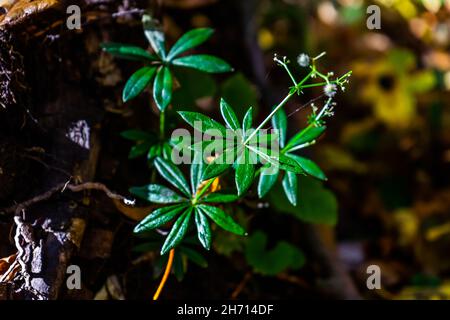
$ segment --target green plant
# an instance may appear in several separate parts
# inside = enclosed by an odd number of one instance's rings
[[[259,198],[264,198],[279,180],[291,207],[278,203],[279,210],[312,222],[335,223],[333,214],[316,221],[308,214],[300,214],[296,208],[309,209],[302,204],[298,207],[300,175],[309,176],[326,181],[325,173],[313,161],[294,153],[299,150],[314,145],[326,129],[325,119],[333,115],[334,97],[338,89],[344,90],[351,72],[333,79],[333,73],[324,74],[317,69],[316,62],[324,53],[312,59],[304,53],[297,58],[299,65],[309,69],[308,73],[299,81],[294,77],[286,57],[280,58],[275,56],[274,61],[286,71],[293,84],[286,95],[260,123],[254,126],[253,107],[248,108],[242,120],[238,119],[235,110],[222,98],[219,103],[224,125],[201,113],[190,111],[178,111],[180,118],[208,138],[199,141],[168,139],[165,135],[165,114],[173,95],[173,68],[186,67],[208,72],[231,72],[231,67],[221,59],[208,55],[198,54],[178,56],[207,40],[212,34],[212,29],[196,29],[184,34],[166,54],[163,34],[148,16],[143,16],[145,34],[150,43],[153,53],[140,48],[119,44],[105,44],[103,48],[114,55],[144,61],[146,65],[133,74],[127,82],[123,91],[124,102],[136,97],[153,81],[153,98],[160,111],[160,133],[150,133],[133,129],[122,133],[123,137],[137,143],[130,151],[130,159],[146,153],[156,172],[176,190],[156,183],[131,188],[129,192],[142,199],[160,205],[138,224],[133,231],[138,234],[151,234],[152,230],[161,228],[170,229],[162,244],[160,253],[168,263],[162,281],[154,298],[158,296],[174,263],[180,276],[182,256],[204,266],[203,259],[196,251],[186,247],[186,238],[194,224],[199,243],[206,249],[210,251],[214,230],[209,221],[225,230],[240,236],[246,234],[244,228],[232,218],[230,204],[238,202],[248,195],[253,184],[258,179],[257,192]],[[256,232],[245,245],[248,263],[257,271],[267,275],[274,274],[290,267],[295,268],[301,267],[304,257],[297,248],[285,242],[281,242],[272,250],[266,251],[266,234]],[[327,97],[320,111],[314,104],[306,126],[287,141],[287,116],[283,108],[289,100],[302,94],[304,90],[312,87],[323,87],[323,94],[318,98]],[[181,152],[186,153],[194,159],[188,164],[190,173],[189,183],[179,166],[175,165],[173,155]],[[312,183],[311,188],[321,199],[325,199],[325,208],[331,212],[335,207],[335,199],[319,184]],[[159,247],[162,239],[159,237],[141,245],[138,250],[152,250]],[[283,252],[289,255],[289,259],[280,259],[279,264],[268,264],[261,260],[262,256],[277,260]],[[236,192],[231,188],[227,173],[234,170],[233,178]],[[273,129],[269,132],[265,128],[270,122]],[[278,197],[279,191],[270,196]],[[174,248],[180,248],[175,255]]]
[[[121,133],[123,137],[136,142],[129,155],[130,159],[146,154],[151,161],[157,156],[168,158],[171,152],[171,145],[164,140],[165,132],[165,112],[172,100],[173,93],[174,69],[179,68],[186,68],[193,69],[208,73],[222,73],[232,71],[230,65],[218,57],[204,54],[185,54],[190,50],[207,41],[213,35],[213,30],[209,28],[200,28],[186,32],[167,52],[164,34],[150,15],[143,15],[142,21],[145,35],[154,53],[139,47],[120,43],[102,43],[103,50],[115,56],[130,60],[142,61],[145,65],[132,74],[125,84],[122,94],[122,102],[127,102],[139,95],[152,83],[152,96],[160,112],[160,125],[159,136],[136,130],[132,130]]]

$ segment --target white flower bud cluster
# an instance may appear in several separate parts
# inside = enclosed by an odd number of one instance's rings
[[[337,90],[337,86],[334,84],[329,83],[325,85],[323,91],[324,89],[324,94],[329,97],[332,98],[335,96]]]
[[[310,65],[310,58],[307,54],[303,53],[297,57],[297,63],[302,67],[306,67]]]

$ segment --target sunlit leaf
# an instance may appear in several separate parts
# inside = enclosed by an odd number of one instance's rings
[[[123,90],[122,97],[122,101],[126,102],[134,98],[142,92],[150,82],[153,77],[155,73],[156,67],[147,67],[147,66],[140,69],[133,74],[128,80]]]
[[[318,179],[323,180],[327,180],[327,179],[324,173],[317,164],[316,164],[311,160],[297,155],[289,154],[289,157],[295,160],[306,173]]]
[[[153,96],[156,103],[158,107],[161,111],[164,111],[171,101],[172,93],[172,76],[169,68],[165,67],[160,67],[156,75],[153,88]]]
[[[131,60],[148,60],[152,61],[157,60],[157,57],[151,54],[147,51],[139,47],[133,46],[117,43],[102,43],[101,46],[103,50],[115,56]]]
[[[170,232],[165,241],[161,250],[161,255],[163,255],[171,249],[178,245],[184,237],[188,229],[189,223],[192,213],[193,208],[189,207],[177,220],[174,224]]]
[[[204,133],[208,130],[217,130],[222,134],[222,138],[226,136],[226,130],[224,126],[218,122],[202,114],[197,112],[193,112],[179,111],[178,113],[183,119],[185,121],[195,129]]]
[[[283,148],[285,144],[287,131],[287,117],[285,112],[283,108],[280,108],[275,114],[272,119],[272,125],[274,129],[278,130],[279,138],[279,144],[281,148]]]
[[[284,149],[288,150],[296,146],[304,144],[312,141],[315,140],[322,135],[326,128],[325,126],[321,126],[317,127],[313,126],[309,126],[301,131],[292,138],[291,138]]]
[[[298,183],[296,174],[291,172],[287,171],[282,181],[282,185],[286,195],[290,203],[295,206],[297,205],[297,199]]]
[[[197,230],[198,238],[200,242],[205,249],[210,250],[212,236],[210,226],[208,220],[204,214],[202,213],[200,209],[196,207],[195,210],[195,219]]]
[[[207,205],[200,204],[200,205],[196,206],[204,213],[219,226],[225,230],[239,235],[245,235],[245,230],[239,225],[227,214],[219,208]]]
[[[182,67],[186,67],[195,69],[210,73],[221,73],[233,71],[231,67],[228,63],[221,59],[217,57],[212,56],[203,54],[199,55],[191,55],[174,59],[171,64]]]
[[[182,197],[173,191],[163,186],[155,184],[150,184],[145,186],[139,187],[134,187],[130,188],[130,192],[136,196],[140,197],[142,199],[155,203],[177,203],[185,201],[187,199]]]
[[[250,152],[246,147],[240,156],[237,161],[236,170],[235,181],[239,196],[243,195],[248,189],[251,185],[253,181],[255,169],[255,163],[251,163]]]
[[[227,203],[236,201],[236,200],[240,198],[238,196],[233,194],[215,193],[210,193],[205,196],[206,197],[201,198],[202,203],[203,202],[216,203]]]
[[[187,182],[180,169],[172,163],[159,157],[157,157],[154,164],[159,173],[170,183],[178,189],[188,197],[190,197],[191,193]]]
[[[221,99],[220,104],[220,108],[222,116],[223,117],[228,128],[235,130],[238,130],[240,126],[239,122],[236,115],[234,111],[228,103],[222,98]]]
[[[158,56],[164,59],[166,55],[165,46],[165,37],[161,27],[157,25],[157,21],[150,16],[151,15],[143,14],[142,21],[145,35],[150,44],[152,48]]]
[[[160,208],[155,210],[145,218],[135,227],[134,232],[139,233],[160,227],[173,219],[177,215],[186,208],[186,204],[177,204],[179,205],[174,205]]]
[[[167,58],[169,60],[173,59],[176,56],[184,52],[201,44],[211,37],[213,33],[213,29],[207,28],[199,28],[197,29],[191,30],[187,32],[182,36],[178,40],[173,46],[170,51]]]

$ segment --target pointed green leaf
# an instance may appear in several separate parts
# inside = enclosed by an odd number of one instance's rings
[[[281,148],[283,148],[285,144],[287,131],[287,117],[285,112],[283,108],[280,108],[274,115],[272,119],[272,124],[273,128],[277,130],[279,135],[279,144]]]
[[[296,177],[299,179],[298,202],[297,206],[293,206],[284,199],[286,199],[281,187],[275,187],[268,195],[271,207],[277,211],[290,214],[301,220],[309,223],[335,225],[337,221],[338,215],[337,201],[335,195],[329,190],[323,187],[322,182],[307,176],[300,176]]]
[[[102,43],[101,46],[103,50],[115,56],[131,60],[148,60],[153,61],[157,60],[157,57],[151,54],[147,51],[139,47],[133,46],[117,43]]]
[[[211,229],[208,221],[205,215],[196,207],[195,210],[195,219],[197,230],[197,232],[198,238],[200,242],[205,249],[210,250],[212,236],[211,233]]]
[[[188,229],[191,216],[193,208],[189,207],[177,220],[174,224],[170,232],[165,241],[161,250],[161,255],[163,255],[171,249],[177,246],[181,242],[185,235]]]
[[[273,167],[269,168],[270,164],[266,164],[261,170],[261,172],[258,184],[258,194],[259,198],[263,198],[270,190],[273,186],[277,180],[279,175],[279,168],[277,167]]]
[[[158,56],[164,59],[166,55],[165,50],[165,39],[164,34],[162,30],[158,25],[157,21],[149,15],[145,14],[142,18],[143,28],[144,26],[144,33],[152,48]]]
[[[239,122],[236,115],[234,111],[228,103],[222,98],[221,99],[220,104],[220,108],[222,116],[223,117],[228,128],[235,130],[238,130],[240,126]]]
[[[240,198],[238,196],[233,194],[214,193],[210,193],[205,196],[206,197],[201,198],[201,202],[212,203],[227,203],[236,201],[236,200]]]
[[[174,59],[171,64],[178,66],[191,68],[210,73],[220,73],[232,71],[231,66],[223,60],[219,58],[213,56],[201,54],[202,55],[191,55]]]
[[[153,96],[156,103],[160,111],[164,111],[171,102],[172,94],[172,76],[169,68],[165,67],[160,67],[156,75],[153,87]]]
[[[180,246],[179,249],[179,251],[185,255],[188,259],[199,266],[203,268],[206,268],[208,265],[207,261],[201,254],[194,250],[190,248],[184,246]]]
[[[137,71],[133,74],[131,76],[128,80],[123,90],[122,97],[123,102],[126,102],[134,98],[142,92],[149,83],[153,77],[155,72],[155,67],[143,67]]]
[[[179,111],[178,114],[190,125],[196,130],[204,133],[208,130],[218,130],[222,134],[222,138],[226,136],[226,130],[224,126],[218,122],[200,113],[196,112]]]
[[[280,164],[280,169],[281,169],[292,172],[298,174],[304,174],[304,170],[303,169],[297,161],[293,159],[291,154],[280,154],[279,158]]]
[[[160,157],[157,157],[154,164],[159,173],[171,184],[178,189],[188,197],[192,196],[191,195],[188,183],[187,182],[180,169],[178,168],[172,163]]]
[[[174,205],[160,208],[155,210],[151,213],[138,224],[134,229],[134,233],[139,233],[160,227],[173,219],[177,215],[186,208],[187,204],[177,204],[179,205]]]
[[[163,159],[164,159],[170,162],[172,158],[172,147],[169,143],[165,142],[162,145],[162,155]]]
[[[246,234],[244,229],[233,220],[230,216],[220,209],[216,207],[207,205],[200,204],[200,205],[196,206],[219,226],[225,230],[239,235],[243,235]]]
[[[253,109],[251,106],[247,111],[244,117],[242,127],[244,133],[251,129],[253,120],[253,115],[252,113]]]
[[[160,143],[159,143],[150,147],[149,151],[147,154],[147,160],[149,160],[150,161],[159,156],[161,156],[162,152],[162,147]]]
[[[243,152],[238,159],[236,168],[235,181],[239,197],[246,192],[253,182],[255,170],[255,164],[250,157],[250,153],[248,149],[249,148],[245,148]]]
[[[295,206],[297,205],[297,201],[298,183],[296,174],[291,172],[287,171],[282,181],[282,185],[286,195],[290,203]]]
[[[323,171],[322,171],[318,165],[311,160],[297,155],[289,154],[289,158],[290,157],[296,161],[306,173],[318,179],[323,180],[327,180],[327,178]]]
[[[134,159],[145,154],[150,148],[152,145],[152,143],[150,142],[143,142],[137,144],[131,148],[128,157],[130,159]]]
[[[293,172],[299,174],[304,173],[304,172],[300,165],[295,160],[288,157],[287,155],[278,153],[275,151],[259,146],[256,148],[252,146],[247,147],[255,152],[264,162],[262,163],[269,163],[274,166],[280,169]]]
[[[200,151],[194,151],[193,163],[191,164],[190,173],[190,178],[192,194],[196,194],[198,187],[202,181],[202,177],[205,165],[203,159],[203,153]]]
[[[187,200],[171,190],[163,186],[155,184],[145,185],[147,186],[138,187],[134,187],[130,188],[130,193],[134,194],[142,199],[155,203],[177,203],[182,202]]]
[[[171,60],[176,56],[184,52],[201,44],[211,37],[213,33],[213,29],[207,28],[200,28],[192,30],[187,32],[182,36],[178,40],[173,46],[169,52],[167,60]]]
[[[248,264],[253,267],[255,272],[266,275],[270,275],[274,276],[288,269],[298,269],[304,265],[305,261],[304,254],[296,247],[284,241],[278,242],[273,248],[269,250],[266,248],[267,242],[267,235],[261,231],[255,231],[247,241],[245,254]]]
[[[207,165],[204,171],[202,179],[205,180],[213,178],[218,176],[230,168],[234,162],[236,158],[238,152],[235,148],[231,148],[226,150],[216,158],[212,162]]]
[[[289,141],[285,149],[288,150],[296,146],[313,141],[320,137],[326,129],[326,126],[321,126],[317,127],[313,126],[309,126],[301,131],[297,134],[291,139]]]

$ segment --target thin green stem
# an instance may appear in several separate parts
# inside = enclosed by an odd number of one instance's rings
[[[163,139],[164,139],[165,131],[165,112],[163,111],[161,111],[160,116],[160,138]]]
[[[270,121],[270,120],[279,109],[284,106],[289,99],[295,94],[295,91],[293,91],[288,94],[273,110],[261,123],[247,138],[244,142],[243,144],[245,145],[246,144],[254,137],[261,128],[265,126],[268,121]]]
[[[275,61],[280,65],[283,66],[286,71],[291,79],[295,87],[296,85],[297,87],[297,82],[291,72],[288,66],[287,65],[288,61],[286,61],[286,57],[283,58],[283,61],[275,57],[274,60]]]
[[[301,80],[297,85],[297,90],[301,89],[300,86],[301,88],[303,84],[315,73],[315,69],[313,68],[304,79]]]
[[[294,77],[291,72],[286,63],[283,62],[282,65],[285,69],[292,81],[295,87],[296,85],[297,87],[297,83]]]

